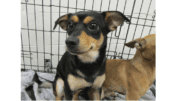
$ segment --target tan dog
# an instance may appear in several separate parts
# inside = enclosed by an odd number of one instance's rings
[[[104,97],[113,96],[115,95],[114,91],[121,93],[126,94],[126,99],[129,100],[136,100],[140,99],[140,97],[144,95],[150,87],[155,79],[155,54],[156,56],[155,47],[156,47],[155,42],[155,34],[151,34],[153,35],[149,35],[143,38],[139,38],[134,40],[130,42],[125,44],[127,46],[131,48],[137,47],[136,48],[137,50],[135,55],[133,59],[128,60],[116,59],[110,59],[106,61],[106,69],[105,73],[106,75],[106,79],[103,85],[104,95],[102,98]]]

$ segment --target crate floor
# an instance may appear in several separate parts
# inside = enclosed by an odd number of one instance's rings
[[[46,73],[36,72],[32,70],[28,70],[30,71],[22,72],[21,73],[21,100],[55,100],[55,97],[53,93],[52,85],[53,79],[54,81],[55,74],[50,73]],[[156,87],[154,83],[151,88],[147,91],[145,95],[140,98],[139,100],[155,100],[155,95]],[[116,100],[125,100],[125,95],[124,95],[117,93]],[[103,101],[109,100],[113,100],[115,98],[113,97],[109,97],[107,98],[103,98]],[[83,100],[82,96],[81,98],[80,96],[79,98]]]

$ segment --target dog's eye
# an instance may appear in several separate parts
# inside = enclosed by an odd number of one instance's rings
[[[73,22],[68,22],[68,29],[72,29],[74,26]]]
[[[96,30],[98,27],[99,26],[95,23],[91,23],[89,26],[90,29],[92,30]]]

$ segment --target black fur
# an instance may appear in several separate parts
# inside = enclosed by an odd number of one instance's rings
[[[74,25],[73,29],[69,29],[67,25],[67,27],[66,29],[70,38],[70,36],[76,37],[79,36],[82,30],[86,32],[87,34],[88,35],[93,37],[93,38],[98,40],[100,38],[100,34],[103,33],[104,39],[104,41],[99,50],[99,56],[96,60],[95,62],[89,63],[85,63],[83,62],[75,55],[70,54],[68,51],[65,52],[57,66],[57,71],[53,86],[53,90],[55,91],[56,82],[58,78],[62,78],[62,79],[64,82],[64,86],[65,86],[64,90],[65,92],[65,96],[67,100],[72,100],[72,97],[73,91],[70,90],[68,81],[67,80],[68,75],[71,74],[77,77],[82,78],[81,76],[76,73],[76,70],[80,70],[84,75],[85,73],[86,78],[83,78],[88,82],[93,83],[97,76],[103,75],[105,71],[106,55],[105,57],[107,40],[107,35],[110,31],[108,27],[108,25],[105,21],[105,13],[100,13],[92,11],[87,11],[85,12],[81,11],[83,12],[78,12],[74,14],[68,14],[68,18],[70,19],[73,15],[77,15],[79,19],[79,21],[78,23],[74,23]],[[94,18],[92,22],[94,22],[98,24],[99,27],[100,28],[94,31],[89,30],[87,26],[88,26],[88,24],[84,24],[83,21],[83,19],[87,16],[91,16]],[[58,19],[55,23],[54,29],[55,29],[58,23],[62,23],[57,21],[60,19]],[[125,19],[125,20],[129,21],[124,15],[120,13]],[[70,21],[71,20],[68,20],[68,24]],[[101,91],[101,88],[100,89]]]

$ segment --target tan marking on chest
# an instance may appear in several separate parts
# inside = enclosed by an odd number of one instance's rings
[[[71,20],[76,23],[79,22],[79,19],[77,15],[76,15],[72,17]]]
[[[69,85],[70,89],[73,91],[75,91],[82,88],[88,87],[92,85],[92,83],[89,83],[82,78],[76,77],[71,74],[69,74],[68,76],[68,80],[67,78]]]
[[[93,17],[89,16],[87,16],[83,21],[83,23],[87,24],[93,20]]]

